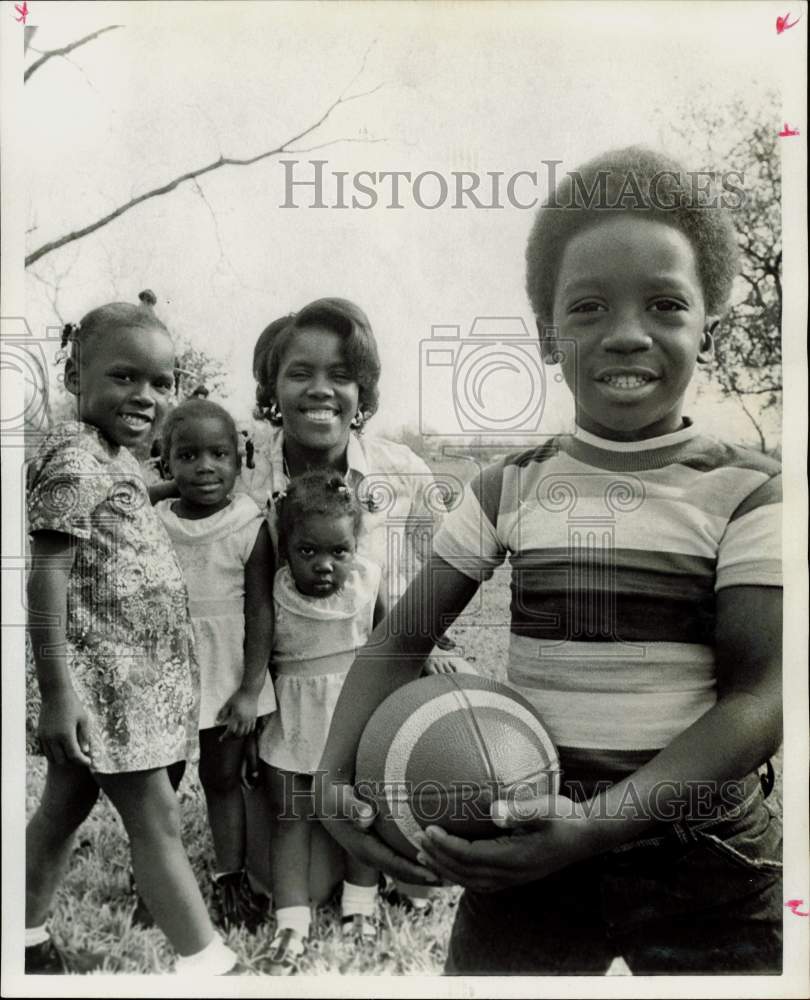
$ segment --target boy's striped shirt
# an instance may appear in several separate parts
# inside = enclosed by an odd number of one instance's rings
[[[641,442],[608,442],[582,431],[506,459],[486,469],[466,490],[460,506],[448,516],[434,544],[438,555],[464,574],[483,581],[509,556],[512,594],[508,681],[538,708],[561,752],[567,775],[616,778],[635,770],[714,705],[716,698],[714,659],[715,594],[720,588],[738,585],[781,586],[781,504],[779,464],[766,456],[705,437],[689,424],[676,433]]]

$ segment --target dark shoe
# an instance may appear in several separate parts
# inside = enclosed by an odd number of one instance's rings
[[[252,934],[264,922],[267,910],[267,900],[253,891],[244,871],[227,873],[213,878],[217,890],[220,924],[226,932],[243,925]]]
[[[61,951],[50,938],[43,943],[25,948],[25,963],[24,970],[26,975],[63,975],[72,973],[79,974],[87,973],[101,968],[104,962],[105,956],[91,953],[73,954]]]
[[[299,962],[306,952],[307,939],[302,937],[297,931],[291,928],[284,928],[277,931],[271,943],[271,948],[267,970],[267,974],[275,976],[294,975],[298,970]]]
[[[399,890],[393,883],[390,888],[386,889],[382,897],[388,906],[400,906],[408,913],[424,917],[428,917],[432,912],[433,908],[431,900],[427,899],[423,905],[419,905],[414,902],[414,898]]]
[[[344,941],[354,940],[355,944],[375,943],[379,936],[379,925],[376,917],[362,914],[352,914],[341,917],[341,931]]]

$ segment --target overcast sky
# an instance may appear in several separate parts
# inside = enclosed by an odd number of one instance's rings
[[[636,142],[684,152],[668,125],[686,102],[741,95],[753,104],[776,85],[775,7],[770,4],[683,3],[360,4],[34,3],[30,4],[35,49],[55,48],[111,23],[125,26],[38,70],[25,87],[29,250],[103,215],[130,197],[223,155],[244,158],[275,147],[318,120],[339,95],[370,94],[338,107],[321,128],[292,148],[326,147],[285,157],[299,160],[295,177],[312,178],[311,159],[324,159],[324,201],[336,202],[336,172],[347,172],[348,208],[310,208],[311,189],[294,188],[295,208],[285,207],[285,167],[276,158],[248,167],[227,167],[137,208],[91,236],[42,258],[27,279],[27,315],[35,327],[54,323],[53,290],[36,278],[58,285],[58,310],[66,321],[111,298],[133,300],[144,286],[155,289],[166,324],[230,364],[228,404],[239,418],[249,415],[253,395],[250,362],[254,341],[266,322],[325,294],[351,297],[368,312],[379,341],[383,365],[382,406],[374,422],[377,432],[418,422],[419,344],[436,324],[457,324],[465,334],[476,316],[520,317],[532,324],[523,284],[523,253],[532,212],[507,203],[504,186],[517,171],[538,171],[538,185],[525,175],[515,182],[514,199],[528,202],[547,193],[545,160],[562,161],[561,172],[602,150]],[[420,207],[404,184],[401,209],[390,208],[390,183],[377,185],[379,204],[367,210],[351,207],[352,177],[361,171],[436,171],[451,185],[446,202],[435,209]],[[453,171],[501,172],[501,209],[454,208]],[[715,432],[747,436],[745,423],[733,407],[707,410]],[[566,409],[552,392],[546,418],[552,430]],[[503,371],[492,379],[488,390],[508,394],[514,387]],[[441,194],[434,176],[419,191],[427,205]]]

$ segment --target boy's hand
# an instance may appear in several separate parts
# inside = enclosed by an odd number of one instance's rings
[[[226,730],[220,739],[225,739],[229,737],[243,737],[249,735],[255,728],[258,704],[258,696],[245,691],[240,688],[231,696],[217,715],[218,724],[226,726]]]
[[[495,891],[541,879],[566,866],[596,853],[591,836],[590,822],[582,805],[564,796],[557,795],[518,802],[499,801],[492,805],[492,814],[495,824],[510,832],[504,836],[491,840],[468,841],[454,836],[435,826],[428,827],[423,836],[418,861],[442,879],[482,892]]]
[[[425,676],[434,674],[453,673],[477,674],[477,670],[463,657],[456,655],[445,655],[433,653],[426,659],[422,672]]]
[[[47,759],[57,765],[74,764],[86,766],[91,765],[90,750],[90,728],[87,712],[72,689],[64,689],[43,697],[38,724],[38,736]]]
[[[371,867],[407,882],[422,884],[437,884],[438,880],[431,871],[396,853],[370,829],[375,819],[375,811],[373,805],[356,797],[348,784],[329,781],[322,775],[316,775],[313,787],[318,817],[334,839],[357,860]]]

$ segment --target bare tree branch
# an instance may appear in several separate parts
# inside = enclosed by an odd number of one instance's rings
[[[378,138],[343,138],[332,140],[307,147],[291,149],[286,149],[285,152],[293,154],[310,152],[320,150],[336,144],[352,143],[372,144],[391,141],[386,137]]]
[[[43,55],[26,69],[24,75],[24,82],[27,82],[30,77],[50,59],[57,56],[63,56],[77,48],[94,40],[104,33],[113,30],[124,27],[122,25],[110,25],[70,44],[59,49],[45,51]]]
[[[742,393],[734,387],[733,392],[734,397],[755,429],[760,441],[760,449],[764,454],[768,451],[766,438],[760,425],[760,423],[745,404]]]
[[[333,140],[301,150],[292,149],[294,144],[316,131],[333,113],[340,106],[375,93],[382,84],[370,90],[345,97],[345,92],[332,102],[316,121],[275,148],[247,158],[227,157],[221,154],[217,160],[182,174],[167,183],[136,196],[94,222],[42,245],[26,257],[24,266],[28,267],[46,255],[63,246],[91,234],[145,201],[167,194],[186,181],[193,181],[206,174],[226,166],[249,166],[271,157],[285,153],[311,151],[342,141],[386,141],[382,140]]]

